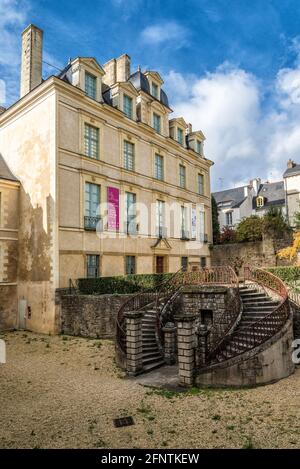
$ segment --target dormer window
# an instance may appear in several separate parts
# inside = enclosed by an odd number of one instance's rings
[[[201,141],[199,140],[197,140],[196,143],[196,152],[201,155],[203,154],[203,145]]]
[[[184,133],[182,129],[181,128],[177,128],[177,140],[182,146],[184,142]]]
[[[155,132],[161,133],[161,118],[158,114],[154,113],[153,114],[153,128],[157,131]]]
[[[153,82],[152,81],[151,92],[152,96],[156,98],[156,99],[160,98],[158,96],[158,92],[159,90],[158,85]]]
[[[256,199],[256,204],[258,208],[263,207],[264,205],[264,197],[260,196],[259,195]]]
[[[97,78],[91,74],[87,72],[85,72],[85,91],[88,97],[89,96],[91,98],[96,100],[97,94]]]
[[[133,102],[132,98],[125,94],[124,93],[123,100],[123,111],[127,117],[129,117],[131,120],[133,116]]]

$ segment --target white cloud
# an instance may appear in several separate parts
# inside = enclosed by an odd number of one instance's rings
[[[271,97],[266,105],[262,84],[251,74],[225,63],[213,72],[201,77],[186,77],[172,70],[166,77],[166,87],[171,93],[174,103],[173,107],[177,116],[183,116],[187,122],[192,122],[194,130],[201,129],[206,136],[205,149],[206,156],[215,162],[212,172],[212,181],[214,191],[220,189],[220,178],[223,188],[236,185],[242,181],[247,182],[254,177],[259,176],[263,179],[281,179],[287,160],[291,157],[300,162],[300,65],[297,61],[294,69],[282,69],[275,78],[272,89]]]
[[[176,22],[172,21],[173,22],[166,22],[164,23],[151,25],[147,27],[142,31],[141,35],[143,42],[154,45],[158,45],[172,41],[177,41],[172,45],[177,49],[183,45],[187,44],[186,40],[188,34],[187,30]]]
[[[5,82],[2,80],[0,80],[0,105],[4,104],[6,101],[6,91]]]
[[[3,103],[9,104],[18,98],[19,90],[20,59],[21,55],[20,52],[21,46],[20,33],[25,24],[29,7],[29,4],[27,0],[0,0],[0,69],[2,77],[6,83],[6,98]]]

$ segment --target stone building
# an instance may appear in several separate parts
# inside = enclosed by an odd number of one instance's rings
[[[101,66],[94,57],[79,57],[72,59],[58,75],[42,79],[42,53],[43,31],[30,24],[22,35],[21,98],[0,115],[0,152],[16,179],[8,184],[13,194],[9,228],[17,229],[15,218],[19,210],[19,231],[18,244],[19,262],[10,281],[3,274],[5,267],[1,269],[1,289],[4,282],[17,282],[16,294],[10,304],[13,313],[9,322],[37,331],[55,332],[58,315],[55,294],[56,288],[68,286],[69,280],[89,276],[109,276],[133,273],[176,272],[181,266],[209,265],[209,244],[212,240],[210,189],[210,168],[213,163],[203,155],[204,134],[200,131],[195,131],[181,118],[169,119],[171,109],[163,85],[163,79],[157,71],[131,71],[129,56],[125,54]],[[1,305],[8,298],[1,293]],[[10,237],[18,239],[15,230]],[[18,186],[19,193],[18,206],[16,195]]]
[[[242,219],[253,215],[264,216],[271,207],[277,207],[285,216],[287,211],[286,206],[284,181],[272,182],[266,182],[262,183],[260,178],[252,179],[247,185],[212,193],[217,203],[220,227],[221,229],[227,226],[232,227],[237,225]]]
[[[287,168],[283,175],[285,187],[286,199],[287,213],[290,225],[294,227],[294,217],[295,213],[300,211],[300,164],[297,164],[293,161],[290,158],[287,164]]]

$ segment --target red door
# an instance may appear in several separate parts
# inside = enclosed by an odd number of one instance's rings
[[[156,259],[156,273],[160,274],[163,273],[164,273],[164,257],[162,256],[157,256]]]

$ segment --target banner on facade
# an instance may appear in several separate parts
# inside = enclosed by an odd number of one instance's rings
[[[108,230],[118,231],[119,229],[119,189],[114,187],[108,187],[107,199],[108,209]]]
[[[191,215],[191,237],[192,239],[196,239],[197,233],[197,215],[196,208],[192,208]]]

